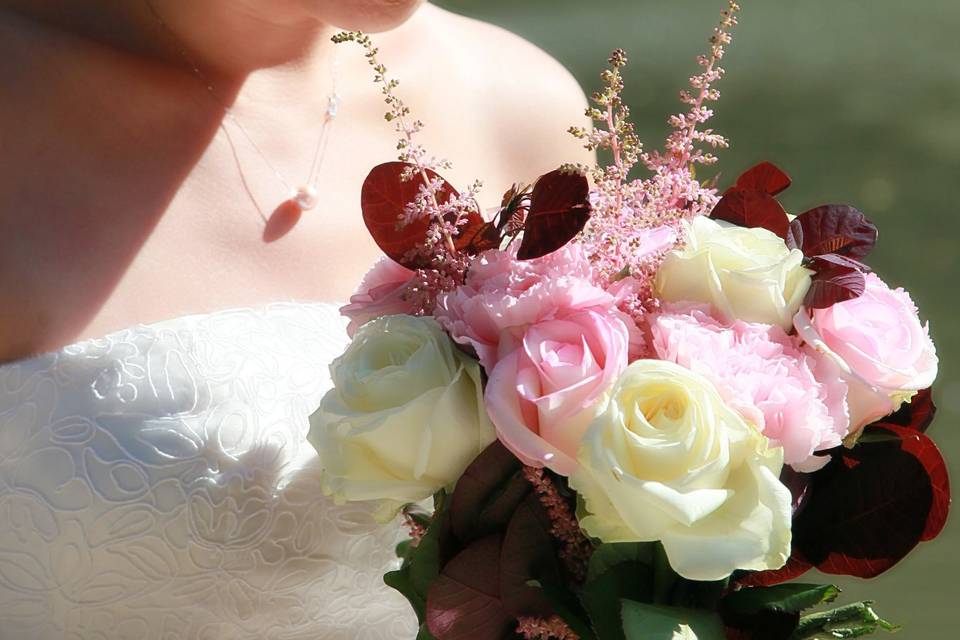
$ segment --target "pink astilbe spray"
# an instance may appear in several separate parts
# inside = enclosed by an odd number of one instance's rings
[[[715,149],[728,147],[727,139],[703,126],[714,114],[705,104],[719,99],[719,92],[712,86],[725,74],[719,63],[730,40],[730,31],[736,23],[737,3],[731,0],[710,40],[710,53],[697,58],[702,71],[690,79],[691,89],[681,92],[681,101],[690,106],[686,113],[672,116],[669,121],[673,131],[668,138],[663,151],[645,152],[629,120],[629,110],[622,100],[623,82],[621,70],[628,62],[625,53],[618,49],[609,58],[610,67],[601,75],[605,88],[591,97],[593,104],[585,113],[598,123],[594,131],[573,127],[569,132],[584,141],[588,150],[605,149],[612,155],[612,164],[592,168],[578,167],[581,171],[589,171],[594,181],[592,197],[593,214],[581,238],[605,286],[629,274],[637,281],[636,294],[625,302],[626,310],[641,316],[653,303],[653,280],[666,252],[682,241],[679,221],[710,212],[718,200],[717,191],[711,184],[698,181],[695,174],[695,165],[712,165],[718,158],[703,147]],[[652,174],[646,178],[629,180],[628,175],[639,162]]]
[[[543,469],[525,466],[523,472],[525,479],[530,483],[546,510],[551,523],[550,533],[560,545],[559,556],[570,575],[576,582],[581,582],[586,578],[588,563],[593,551],[593,546],[583,533],[576,517],[567,500],[561,495],[554,482]]]
[[[402,515],[404,523],[408,530],[409,536],[414,546],[417,546],[426,534],[428,527],[421,518],[415,517],[414,513],[409,508],[403,510]]]
[[[439,294],[453,289],[461,284],[469,262],[456,248],[454,241],[461,227],[467,223],[467,214],[478,211],[476,196],[482,185],[477,180],[461,194],[444,199],[439,198],[444,183],[443,179],[431,172],[452,168],[450,162],[430,155],[413,137],[425,126],[420,120],[409,120],[410,110],[394,91],[399,85],[399,80],[387,77],[387,69],[377,58],[379,51],[366,33],[355,32],[341,32],[332,38],[334,43],[355,42],[364,48],[364,54],[374,71],[374,82],[382,84],[382,93],[389,108],[384,117],[393,124],[400,137],[397,146],[400,161],[408,164],[401,177],[405,182],[419,177],[421,183],[417,194],[398,217],[396,228],[400,229],[416,220],[427,218],[432,221],[423,242],[405,257],[411,260],[425,257],[428,266],[417,269],[405,294],[415,315],[429,314]]]
[[[523,616],[518,619],[517,633],[526,640],[579,640],[579,636],[558,616],[553,616],[548,619]]]

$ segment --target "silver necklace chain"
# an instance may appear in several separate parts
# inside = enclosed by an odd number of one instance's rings
[[[335,53],[331,66],[332,89],[327,101],[327,105],[311,164],[306,183],[295,188],[290,183],[269,159],[243,125],[226,100],[220,96],[211,80],[202,70],[167,23],[149,0],[143,0],[158,23],[176,45],[180,56],[204,86],[211,97],[223,111],[225,118],[230,120],[288,193],[288,201],[294,204],[302,210],[309,210],[315,207],[318,201],[317,179],[324,160],[329,139],[329,129],[338,114],[342,98],[338,92],[339,58]],[[229,140],[229,135],[221,122],[221,126]],[[243,169],[238,165],[242,175]],[[245,185],[247,181],[241,176]]]

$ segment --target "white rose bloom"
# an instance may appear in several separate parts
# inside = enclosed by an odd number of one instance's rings
[[[592,422],[578,454],[579,467],[570,478],[570,485],[581,494],[587,514],[580,520],[585,532],[606,542],[661,541],[674,570],[687,579],[708,581],[722,579],[737,569],[760,570],[781,568],[789,556],[791,537],[791,493],[778,479],[783,459],[782,449],[771,447],[759,431],[726,406],[715,387],[704,377],[669,361],[639,360],[630,365],[615,385],[607,409]]]
[[[338,501],[381,501],[379,516],[384,519],[392,517],[401,506],[427,498],[442,488],[451,488],[471,461],[495,439],[495,432],[485,413],[479,363],[460,351],[432,318],[398,315],[379,318],[362,326],[343,355],[330,364],[334,386],[323,399],[320,407],[312,416],[308,439],[318,451],[323,468],[323,490]]]
[[[811,283],[812,272],[802,266],[803,254],[799,249],[789,250],[781,238],[766,229],[741,227],[701,216],[685,223],[686,246],[668,253],[657,275],[656,290],[659,297],[666,302],[696,302],[709,303],[728,321],[740,320],[776,325],[787,331],[791,329],[793,316],[800,307]]]

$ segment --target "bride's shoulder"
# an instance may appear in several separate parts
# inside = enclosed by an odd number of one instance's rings
[[[582,99],[583,94],[573,76],[558,62],[546,52],[522,37],[502,27],[455,13],[432,5],[425,5],[411,21],[411,26],[422,29],[431,37],[430,48],[441,46],[451,62],[485,62],[485,65],[478,65],[476,70],[489,72],[491,77],[503,79],[514,78],[531,73],[536,73],[552,83],[559,83],[558,89],[566,92],[566,97]]]
[[[518,166],[539,166],[543,159],[558,156],[569,162],[590,162],[591,156],[565,131],[572,125],[586,125],[584,112],[587,102],[583,91],[575,78],[562,64],[537,46],[501,27],[456,14],[432,5],[425,5],[408,25],[417,32],[420,51],[431,58],[430,66],[443,75],[433,75],[430,82],[443,83],[454,101],[460,97],[469,102],[471,120],[477,121],[478,110],[491,133],[517,140]]]

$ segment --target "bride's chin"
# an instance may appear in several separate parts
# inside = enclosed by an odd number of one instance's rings
[[[426,0],[300,0],[320,20],[341,29],[356,30],[372,33],[387,31],[399,26],[408,20]]]

